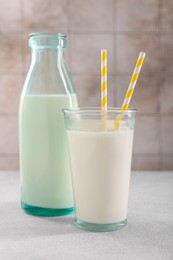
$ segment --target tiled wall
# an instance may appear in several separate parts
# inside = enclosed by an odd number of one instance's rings
[[[68,48],[66,55],[68,66],[73,78],[80,105],[87,106],[100,106],[100,48],[108,48],[109,96],[109,106],[120,106],[129,82],[139,51],[145,51],[147,56],[130,106],[138,108],[134,145],[133,164],[132,168],[139,170],[173,170],[173,42],[173,0],[82,0],[14,0],[0,0],[0,169],[18,170],[18,108],[19,98],[25,75],[30,63],[30,51],[27,46],[28,32],[41,31],[56,31],[68,33]]]

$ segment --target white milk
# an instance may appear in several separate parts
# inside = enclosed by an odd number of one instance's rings
[[[115,131],[96,132],[74,131],[67,131],[69,144],[74,190],[76,213],[76,218],[83,221],[92,223],[103,224],[114,223],[124,221],[127,217],[128,197],[131,165],[131,161],[133,137],[133,130],[117,130]]]
[[[68,208],[73,207],[73,197],[71,181],[69,156],[68,153],[67,138],[65,132],[64,119],[62,109],[74,106],[77,106],[77,102],[76,95],[26,95],[21,99],[20,106],[19,120],[20,140],[20,164],[21,180],[22,202],[32,206],[51,208]]]

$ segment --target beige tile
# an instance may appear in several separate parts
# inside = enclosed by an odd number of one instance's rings
[[[115,73],[116,67],[115,69],[114,62],[114,50],[113,52],[114,44],[114,39],[113,34],[74,34],[71,38],[71,43],[70,47],[72,62],[72,72],[83,73],[100,74],[100,53],[101,49],[107,49],[108,53],[108,73]]]
[[[161,26],[162,30],[164,33],[167,32],[172,33],[173,31],[173,15],[172,17],[173,9],[173,1],[171,0],[162,0],[161,17]]]
[[[143,170],[146,171],[150,171],[161,170],[160,165],[160,156],[158,155],[139,155],[133,154],[132,159],[132,170],[139,171]]]
[[[170,170],[173,171],[173,155],[164,155],[163,153],[162,157],[161,161],[162,159],[162,166],[161,170],[170,171]]]
[[[159,117],[150,115],[149,116],[145,116],[139,115],[141,116],[137,116],[136,121],[134,136],[134,143],[133,152],[136,154],[150,155],[151,154],[159,154],[160,150],[159,130]]]
[[[140,51],[146,52],[146,56],[142,69],[142,73],[151,75],[154,74],[161,72],[161,62],[160,43],[159,36],[157,35],[152,34],[136,33],[124,33],[118,35],[117,44],[117,48],[118,52],[117,56],[118,72],[123,73],[130,73],[132,74],[137,59]]]
[[[114,28],[114,0],[98,0],[100,1],[92,0],[85,1],[77,0],[70,0],[69,3],[70,3],[69,10],[69,28],[73,31],[112,31]]]
[[[160,91],[160,108],[162,113],[173,113],[173,76],[164,76],[164,78],[162,79]]]
[[[17,155],[4,155],[0,154],[0,170],[9,171],[18,171],[19,169],[19,156]]]
[[[153,32],[158,31],[159,11],[159,0],[118,0],[117,3],[117,12],[118,30],[121,31],[126,31]]]
[[[18,113],[19,99],[22,88],[22,77],[20,74],[16,75],[17,74],[10,74],[8,75],[4,74],[6,75],[1,75],[0,80],[0,114],[7,113]]]
[[[47,1],[39,0],[25,0],[23,1],[24,11],[24,29],[35,31],[36,30],[45,31],[49,30],[54,31],[54,30],[62,32],[67,29],[67,1],[65,0],[55,0],[57,1],[51,0]]]
[[[138,112],[147,113],[153,113],[158,112],[159,106],[159,92],[160,82],[159,77],[150,76],[146,76],[141,72],[140,76],[136,85],[132,98],[130,102],[130,107],[137,108]],[[121,106],[123,102],[130,80],[131,76],[130,74],[128,75],[120,75],[118,78],[118,106]]]
[[[162,73],[165,73],[167,75],[173,75],[173,35],[162,35],[161,40],[161,46],[162,62]]]
[[[13,31],[21,31],[21,27],[22,23],[21,18],[21,1],[19,0],[11,1],[1,0],[0,5],[1,5],[0,12],[0,29],[1,33],[3,31],[7,33],[9,33]]]
[[[165,154],[172,154],[173,156],[173,116],[163,116],[161,119],[161,143],[162,153]]]
[[[87,106],[100,107],[100,81],[100,77],[97,75],[73,75],[73,80],[75,88],[78,98],[79,106]],[[116,104],[116,98],[115,94],[116,92],[116,88],[115,84],[116,80],[114,76],[109,76],[108,79],[108,106],[115,106]]]
[[[0,50],[1,48],[0,55],[0,72],[1,74],[4,73],[8,74],[12,72],[20,72],[22,67],[22,63],[21,44],[21,34],[11,33],[7,33],[9,32],[3,33],[1,31],[0,36],[1,40],[0,41]]]
[[[7,115],[0,115],[0,126],[1,124],[0,131],[0,154],[18,154],[18,118],[17,116]]]

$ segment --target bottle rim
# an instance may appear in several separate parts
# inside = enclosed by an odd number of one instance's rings
[[[29,33],[29,38],[34,37],[40,36],[38,37],[43,36],[52,36],[57,37],[61,39],[65,39],[67,36],[67,35],[63,33],[51,32],[32,32],[34,33]]]
[[[66,34],[54,32],[35,32],[29,34],[29,47],[34,50],[41,51],[39,50],[51,49],[55,49],[62,50],[66,48],[67,44],[67,38]]]
[[[85,116],[87,115],[92,117],[99,116],[103,117],[103,114],[107,114],[109,116],[122,115],[135,116],[137,112],[137,109],[133,108],[130,108],[126,110],[122,110],[121,108],[115,107],[108,107],[107,111],[105,112],[104,113],[100,107],[80,107],[76,108],[64,109],[62,110],[65,115],[72,116],[77,116],[81,115]]]

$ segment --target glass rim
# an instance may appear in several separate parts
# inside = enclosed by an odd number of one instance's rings
[[[138,109],[132,108],[125,110],[121,110],[121,108],[115,107],[108,107],[107,111],[101,111],[103,110],[99,107],[81,107],[77,108],[72,108],[64,109],[62,110],[64,114],[77,115],[95,115],[99,115],[103,113],[114,114],[136,114]]]
[[[34,33],[29,33],[29,38],[40,36],[52,36],[57,37],[61,39],[65,39],[67,36],[67,35],[63,33],[53,32],[32,32]]]

